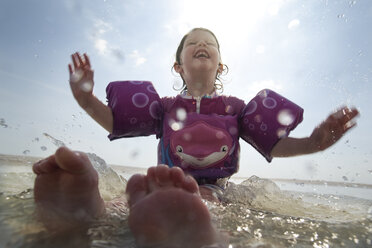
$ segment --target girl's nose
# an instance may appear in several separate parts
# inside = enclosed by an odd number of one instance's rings
[[[200,40],[198,43],[198,46],[206,46],[207,44],[204,40]]]

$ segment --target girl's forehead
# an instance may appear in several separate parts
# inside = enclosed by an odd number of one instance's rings
[[[196,30],[192,31],[187,37],[186,40],[197,39],[207,39],[211,40],[216,41],[214,37],[210,32],[202,30]]]

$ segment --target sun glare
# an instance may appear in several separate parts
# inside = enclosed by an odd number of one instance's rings
[[[205,27],[210,29],[219,37],[220,43],[234,44],[239,40],[245,40],[255,28],[257,22],[264,17],[269,16],[277,15],[284,1],[280,0],[245,1],[245,0],[226,1],[220,0],[205,0],[201,1],[197,0],[189,0],[187,1],[180,1],[177,7],[180,14],[177,21],[177,28],[180,35],[184,34],[192,28],[197,27]],[[239,33],[239,39],[236,38]]]

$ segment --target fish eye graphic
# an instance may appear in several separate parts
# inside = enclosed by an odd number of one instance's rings
[[[179,145],[176,147],[176,151],[182,153],[183,151],[183,147]]]
[[[220,150],[222,152],[227,152],[228,148],[228,146],[227,145],[223,145]]]

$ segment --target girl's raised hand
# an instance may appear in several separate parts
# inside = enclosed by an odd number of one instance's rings
[[[324,150],[326,149],[338,141],[345,133],[356,125],[355,119],[354,118],[359,115],[358,110],[354,108],[350,109],[347,107],[342,107],[332,114],[328,116],[326,120],[317,127],[314,130],[310,137],[311,143],[315,145],[317,150]]]
[[[93,77],[93,71],[91,68],[90,62],[88,56],[84,52],[83,57],[77,52],[71,55],[72,60],[72,64],[69,64],[68,66],[70,78],[70,86],[73,94],[75,98],[78,102],[80,106],[84,108],[88,100],[88,98],[92,96],[93,86],[94,86]]]

